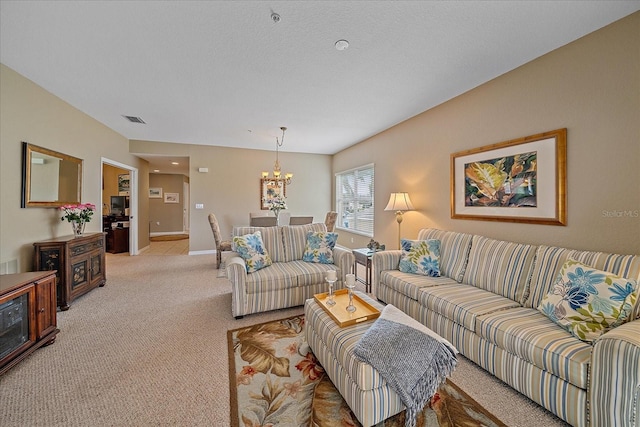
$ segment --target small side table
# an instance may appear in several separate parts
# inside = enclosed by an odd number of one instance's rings
[[[365,285],[366,292],[371,292],[372,274],[371,262],[373,254],[374,253],[367,248],[361,248],[357,249],[353,249],[352,252],[355,257],[354,272],[357,280]],[[364,280],[357,276],[357,264],[363,265],[365,268],[365,276]]]

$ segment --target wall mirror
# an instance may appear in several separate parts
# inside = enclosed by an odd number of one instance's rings
[[[82,169],[83,160],[75,157],[23,142],[22,185],[22,194],[21,207],[59,207],[66,204],[77,204],[81,202]]]

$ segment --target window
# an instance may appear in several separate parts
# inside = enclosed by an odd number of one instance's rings
[[[374,229],[374,165],[370,164],[365,166],[336,174],[336,210],[338,217],[335,227],[372,237],[373,237]]]

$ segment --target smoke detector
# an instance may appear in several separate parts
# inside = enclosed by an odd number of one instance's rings
[[[349,46],[349,42],[347,40],[341,39],[343,40],[338,40],[335,44],[335,48],[340,51],[342,51],[346,50]]]
[[[274,12],[271,13],[271,18],[274,23],[276,23],[280,22],[281,18],[280,15]]]

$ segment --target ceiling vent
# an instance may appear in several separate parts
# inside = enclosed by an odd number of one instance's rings
[[[124,118],[133,123],[146,124],[140,117],[123,115]]]

